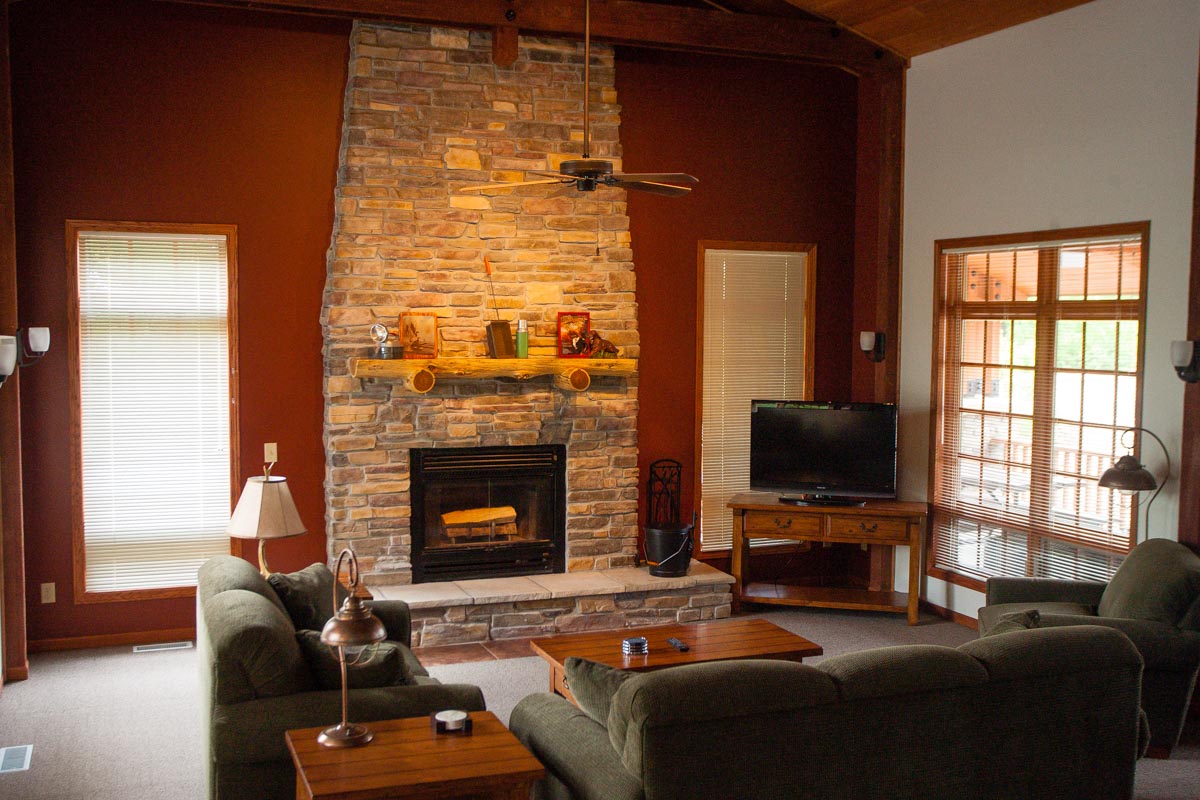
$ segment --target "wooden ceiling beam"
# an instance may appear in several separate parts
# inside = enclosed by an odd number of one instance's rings
[[[906,68],[907,60],[851,31],[826,22],[792,18],[780,18],[623,0],[594,0],[591,10],[591,28],[594,39],[614,44],[804,62],[838,67],[860,75]],[[200,5],[485,29],[516,27],[522,33],[583,38],[583,3],[578,0],[159,0]]]

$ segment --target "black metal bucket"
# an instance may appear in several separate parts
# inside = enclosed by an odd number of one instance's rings
[[[658,577],[680,577],[686,575],[689,566],[693,548],[691,535],[694,525],[675,525],[659,527],[645,527],[645,553],[650,575]]]

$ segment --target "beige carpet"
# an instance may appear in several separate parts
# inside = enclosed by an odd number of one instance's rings
[[[7,685],[0,696],[0,746],[34,744],[30,771],[0,774],[0,799],[16,800],[201,800],[205,797],[198,696],[198,668],[195,649],[136,655],[125,647],[32,655],[30,680]],[[823,645],[827,656],[878,646],[914,643],[956,645],[974,638],[975,632],[928,616],[911,628],[897,615],[806,609],[773,611],[760,615]],[[528,657],[434,667],[429,671],[444,681],[463,681],[481,685],[490,708],[505,720],[519,698],[547,688],[547,670],[541,658]],[[1185,733],[1186,740],[1169,761],[1141,760],[1137,774],[1137,797],[1146,800],[1195,800],[1200,797],[1200,729]]]

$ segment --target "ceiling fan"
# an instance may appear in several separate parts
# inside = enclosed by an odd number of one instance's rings
[[[481,191],[544,184],[574,184],[578,191],[592,192],[603,185],[667,196],[682,196],[690,193],[691,187],[677,184],[697,184],[699,179],[685,173],[614,173],[612,161],[590,158],[590,0],[585,0],[584,79],[584,133],[582,159],[562,161],[558,173],[531,171],[533,175],[544,176],[540,179],[464,187],[460,191]]]

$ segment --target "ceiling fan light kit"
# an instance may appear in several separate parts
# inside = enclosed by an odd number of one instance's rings
[[[691,190],[690,186],[700,182],[694,176],[684,173],[614,173],[612,161],[590,157],[590,0],[585,0],[584,53],[584,113],[583,152],[581,158],[562,162],[558,172],[533,172],[539,179],[507,183],[498,183],[464,187],[459,191],[470,192],[509,189],[523,186],[557,184],[573,184],[579,192],[593,192],[602,186],[641,191],[668,197],[688,195]]]

